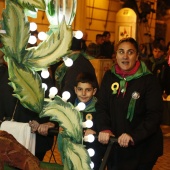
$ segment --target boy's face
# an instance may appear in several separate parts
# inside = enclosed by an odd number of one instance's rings
[[[96,88],[93,88],[91,84],[87,83],[83,83],[79,82],[77,86],[74,87],[75,91],[76,94],[78,99],[79,99],[79,101],[86,103],[94,96],[97,90]]]
[[[155,59],[156,59],[160,58],[163,54],[163,51],[158,48],[154,48],[153,51],[153,55]]]
[[[103,44],[104,40],[103,41],[103,37],[99,37],[98,39],[97,37],[96,43],[100,45]]]

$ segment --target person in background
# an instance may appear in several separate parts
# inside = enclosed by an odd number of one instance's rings
[[[169,67],[170,65],[170,42],[168,42],[167,46],[166,55],[165,59],[167,60]]]
[[[165,54],[167,50],[166,44],[165,43],[165,39],[161,37],[161,38],[158,39],[158,42],[162,45],[164,53]]]
[[[103,35],[101,34],[97,34],[96,37],[96,43],[90,43],[87,48],[86,53],[96,58],[102,58],[101,53],[101,47],[103,43]]]
[[[140,44],[139,47],[139,54],[141,58],[142,59],[146,59],[147,57],[147,49],[145,44]]]
[[[57,126],[56,123],[52,122],[49,121],[49,117],[41,118],[40,120],[39,115],[40,114],[30,111],[32,110],[27,109],[21,105],[20,101],[12,95],[13,91],[12,87],[8,84],[9,82],[8,77],[8,68],[6,64],[4,64],[3,55],[1,55],[0,60],[0,120],[1,122],[5,120],[11,120],[15,107],[16,105],[16,108],[14,116],[14,121],[26,123],[29,123],[32,129],[32,132],[39,132],[37,133],[36,134],[36,141],[35,156],[41,161],[42,161],[45,155],[46,151],[50,150],[53,144],[53,141],[54,137],[49,135],[48,134],[48,129]]]
[[[105,56],[103,57],[107,59],[112,59],[113,58],[114,50],[114,42],[113,44],[110,40],[111,35],[109,31],[104,31],[103,34],[103,39],[104,41],[101,47],[101,56]]]
[[[163,97],[166,98],[170,93],[170,67],[169,67],[166,59],[165,58],[164,51],[164,47],[158,42],[154,42],[153,45],[153,49],[152,54],[153,54],[146,63],[147,66],[150,71],[158,78],[162,91]]]
[[[98,139],[102,144],[108,144],[111,135],[118,138],[118,143],[112,149],[109,157],[107,166],[108,170],[152,170],[159,156],[163,155],[163,135],[160,126],[163,109],[163,103],[161,93],[161,89],[157,79],[147,68],[143,62],[138,60],[139,51],[137,42],[133,38],[129,37],[119,41],[117,46],[116,57],[117,63],[109,70],[105,74],[101,84],[97,103],[96,104],[96,124],[97,132],[99,132]]]

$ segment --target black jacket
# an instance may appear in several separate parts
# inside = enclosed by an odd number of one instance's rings
[[[161,116],[163,112],[163,104],[160,87],[158,82],[156,78],[151,74],[146,75],[139,78],[128,81],[126,92],[123,98],[123,93],[118,94],[114,94],[110,86],[115,82],[120,82],[119,78],[117,77],[109,70],[106,73],[103,79],[99,93],[98,101],[96,104],[97,120],[96,118],[97,129],[99,132],[105,130],[111,130],[113,134],[117,137],[124,133],[131,135],[134,141],[134,145],[126,148],[120,147],[118,146],[113,148],[112,156],[110,156],[110,161],[118,165],[118,169],[123,170],[136,170],[137,165],[151,161],[155,160],[158,156],[162,155],[163,149],[163,136],[160,128]],[[139,93],[140,97],[136,101],[134,112],[134,116],[131,122],[126,118],[127,114],[127,111],[132,94],[135,91]]]

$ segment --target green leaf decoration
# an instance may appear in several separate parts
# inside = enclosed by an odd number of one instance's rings
[[[14,91],[14,96],[19,99],[22,105],[27,108],[35,112],[40,113],[42,110],[44,102],[44,91],[41,84],[42,84],[41,79],[38,74],[39,73],[33,72],[29,69],[23,66],[17,64],[11,60],[8,60],[9,74],[10,85],[13,87]]]
[[[21,7],[21,6],[11,1],[7,1],[7,5],[6,10],[3,11],[3,19],[6,31],[6,34],[1,34],[1,40],[4,45],[4,52],[6,56],[12,59],[13,57],[18,63],[22,62],[23,57],[25,52],[25,48],[28,42],[29,36],[29,22],[27,22],[24,14],[24,10]]]
[[[71,14],[70,19],[68,23],[68,25],[72,25],[71,24],[73,21],[75,17],[76,13],[77,4],[77,0],[71,0],[73,1],[73,5]]]
[[[65,155],[64,166],[64,170],[91,170],[90,165],[91,160],[90,159],[87,151],[83,145],[82,144],[78,144],[74,143],[67,138],[63,138],[63,147],[64,145],[63,150]]]
[[[82,140],[82,116],[80,112],[76,110],[72,104],[70,103],[65,102],[58,96],[56,96],[53,101],[49,102],[46,106],[44,106],[43,110],[40,114],[40,117],[43,117],[50,116],[52,121],[57,121],[62,128],[64,129],[62,133],[63,136],[71,138],[73,142],[80,143]]]
[[[71,53],[69,49],[71,45],[72,37],[72,31],[71,27],[67,25],[64,18],[62,22],[58,27],[51,25],[49,26],[51,34],[49,35],[48,39],[39,44],[37,47],[26,49],[28,43],[29,35],[29,23],[26,16],[25,11],[27,10],[36,11],[36,8],[42,10],[46,10],[46,5],[44,0],[6,0],[6,8],[3,12],[3,24],[7,34],[0,34],[2,42],[4,46],[1,50],[5,53],[5,60],[7,61],[8,65],[10,85],[11,85],[14,91],[14,96],[19,99],[22,105],[26,108],[38,113],[40,117],[50,116],[51,120],[58,122],[63,129],[61,133],[63,140],[63,145],[65,156],[64,166],[64,170],[90,170],[90,158],[85,148],[82,144],[83,133],[82,124],[82,116],[80,112],[76,110],[72,104],[63,101],[61,97],[57,96],[52,100],[46,101],[44,98],[44,91],[42,88],[42,82],[40,77],[35,70],[39,70],[45,68],[54,63],[58,61],[63,57]],[[75,15],[77,0],[72,0],[73,5],[72,7],[72,11],[69,23],[71,23]]]
[[[51,34],[48,39],[39,44],[38,47],[28,49],[28,51],[31,51],[32,55],[30,58],[25,58],[24,64],[28,66],[28,67],[37,68],[43,68],[47,67],[57,61],[62,57],[70,53],[71,52],[67,50],[70,48],[72,39],[72,29],[66,25],[65,20],[63,20],[58,30]]]
[[[24,8],[26,8],[32,11],[36,11],[35,8],[39,9],[40,10],[45,10],[46,8],[46,6],[44,0],[17,0],[18,4],[19,4]]]

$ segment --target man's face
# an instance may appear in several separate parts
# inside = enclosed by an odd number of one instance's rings
[[[107,34],[105,38],[106,43],[108,41],[110,41],[110,34]]]
[[[103,41],[103,37],[99,37],[96,42],[98,45],[99,45],[103,44],[104,40]]]
[[[158,48],[154,48],[153,51],[153,55],[155,59],[159,59],[163,54],[163,51]]]

